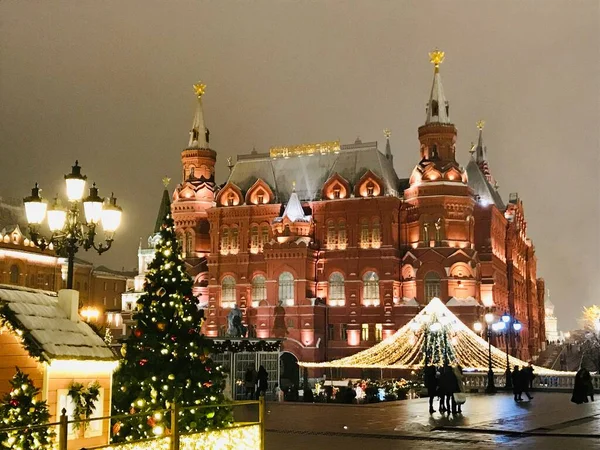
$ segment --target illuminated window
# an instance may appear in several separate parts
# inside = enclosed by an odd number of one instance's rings
[[[383,325],[381,324],[376,324],[375,327],[375,340],[378,342],[382,340],[383,330]]]
[[[183,251],[184,247],[184,238],[183,234],[177,234],[177,244],[179,251]]]
[[[264,195],[262,191],[257,194],[257,203],[259,204],[263,204],[264,202]]]
[[[373,219],[372,230],[372,247],[375,248],[379,248],[381,245],[381,240],[380,223],[378,218]]]
[[[346,226],[345,222],[341,220],[338,224],[338,235],[337,239],[338,249],[343,250],[347,247]]]
[[[441,279],[439,275],[435,272],[428,272],[425,277],[425,304],[429,303],[434,297],[440,298],[441,294]]]
[[[227,276],[222,279],[221,285],[221,300],[222,306],[231,306],[236,303],[236,283],[235,279],[231,276]]]
[[[18,266],[14,265],[12,265],[10,269],[10,283],[13,284],[18,284],[20,272]]]
[[[361,218],[360,229],[360,247],[363,248],[368,248],[370,244],[369,226],[368,219],[364,218],[362,220]]]
[[[361,329],[361,340],[364,341],[368,341],[369,339],[369,324],[362,324]]]
[[[255,307],[259,306],[261,301],[266,301],[267,297],[266,286],[266,278],[262,275],[256,275],[252,280],[252,305]]]
[[[326,242],[327,249],[335,249],[336,245],[336,240],[337,240],[335,223],[333,221],[329,221],[327,225],[327,235],[326,239],[327,243]]]
[[[235,195],[232,193],[231,192],[228,196],[227,200],[227,204],[228,206],[232,206],[234,205]]]
[[[259,230],[258,226],[253,226],[251,229],[251,252],[256,254],[259,250]]]
[[[328,287],[329,301],[328,303],[332,306],[343,306],[345,303],[345,289],[344,278],[342,274],[338,272],[335,272],[330,275],[328,282]]]
[[[341,190],[338,185],[333,189],[334,199],[338,199],[340,198]]]
[[[269,227],[264,225],[261,229],[260,245],[259,245],[261,252],[262,250],[264,245],[268,243],[269,241]]]
[[[374,195],[374,184],[371,182],[370,181],[367,185],[367,196],[371,197],[372,196]]]
[[[363,304],[368,305],[378,305],[380,301],[379,290],[379,277],[375,272],[369,271],[364,274],[363,279]]]
[[[288,306],[292,306],[294,303],[294,279],[292,274],[288,272],[284,272],[279,275],[278,282],[279,300],[283,305]]]
[[[222,231],[221,238],[221,253],[225,255],[228,254],[229,250],[229,229],[225,227]]]
[[[230,249],[231,253],[237,253],[239,249],[238,232],[238,228],[234,228],[229,231],[231,231],[230,236]]]

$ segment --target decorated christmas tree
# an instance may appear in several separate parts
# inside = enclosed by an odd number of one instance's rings
[[[175,402],[181,409],[178,423],[180,432],[191,432],[224,427],[231,422],[230,408],[224,407],[197,408],[198,406],[224,404],[223,388],[224,378],[221,368],[209,357],[211,353],[211,341],[201,334],[200,328],[203,318],[203,311],[199,309],[198,299],[192,295],[192,281],[185,269],[180,246],[176,238],[173,220],[168,210],[160,229],[154,258],[149,266],[143,293],[137,303],[136,324],[122,348],[123,359],[114,376],[114,415],[148,413],[146,415],[123,419],[113,424],[113,442],[131,441],[170,433],[171,421],[169,412],[156,413],[157,410],[171,409]]]
[[[12,387],[10,393],[6,394],[0,403],[0,448],[5,448],[25,450],[34,449],[52,449],[52,439],[54,434],[49,427],[34,427],[35,425],[48,424],[50,416],[46,402],[39,400],[40,389],[35,387],[29,376],[18,369],[10,383]],[[3,428],[12,428],[14,427],[28,427],[17,431],[3,432]]]
[[[424,335],[421,351],[424,359],[424,365],[429,365],[442,366],[447,364],[452,365],[456,364],[456,353],[453,346],[452,340],[454,339],[451,325],[444,316],[438,318],[435,314],[429,323],[425,323],[421,331]]]

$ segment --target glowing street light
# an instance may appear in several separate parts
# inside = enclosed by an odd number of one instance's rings
[[[121,208],[116,205],[116,198],[112,195],[106,204],[99,195],[95,184],[90,188],[88,197],[83,199],[87,176],[81,174],[81,168],[76,161],[70,174],[64,176],[67,196],[69,204],[68,209],[63,207],[58,196],[48,209],[46,201],[40,196],[41,190],[36,183],[31,196],[24,198],[24,202],[31,240],[38,247],[43,250],[52,245],[59,256],[66,257],[68,261],[67,282],[67,289],[73,289],[73,277],[74,257],[80,246],[87,250],[94,248],[100,255],[111,247],[114,238],[114,234],[120,224],[122,212]],[[51,236],[47,239],[40,234],[40,227],[46,217]],[[101,224],[104,230],[105,242],[96,244],[96,228]]]
[[[476,333],[481,333],[483,329],[483,324],[480,322],[476,322],[473,324],[473,328]]]

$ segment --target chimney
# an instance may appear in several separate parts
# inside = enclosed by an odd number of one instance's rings
[[[80,321],[78,312],[79,302],[79,293],[77,290],[69,289],[61,289],[58,294],[58,303],[60,308],[67,314],[67,318],[75,323]]]

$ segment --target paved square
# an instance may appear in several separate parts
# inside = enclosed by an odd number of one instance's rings
[[[437,413],[429,416],[427,400],[421,399],[366,405],[311,404],[295,403],[267,403],[267,425],[266,450],[326,449],[338,447],[346,450],[375,448],[380,449],[489,449],[498,447],[536,449],[600,449],[600,402],[578,405],[570,403],[570,393],[543,393],[535,392],[533,401],[516,404],[510,394],[484,395],[471,395],[464,406],[462,415],[450,416]]]

